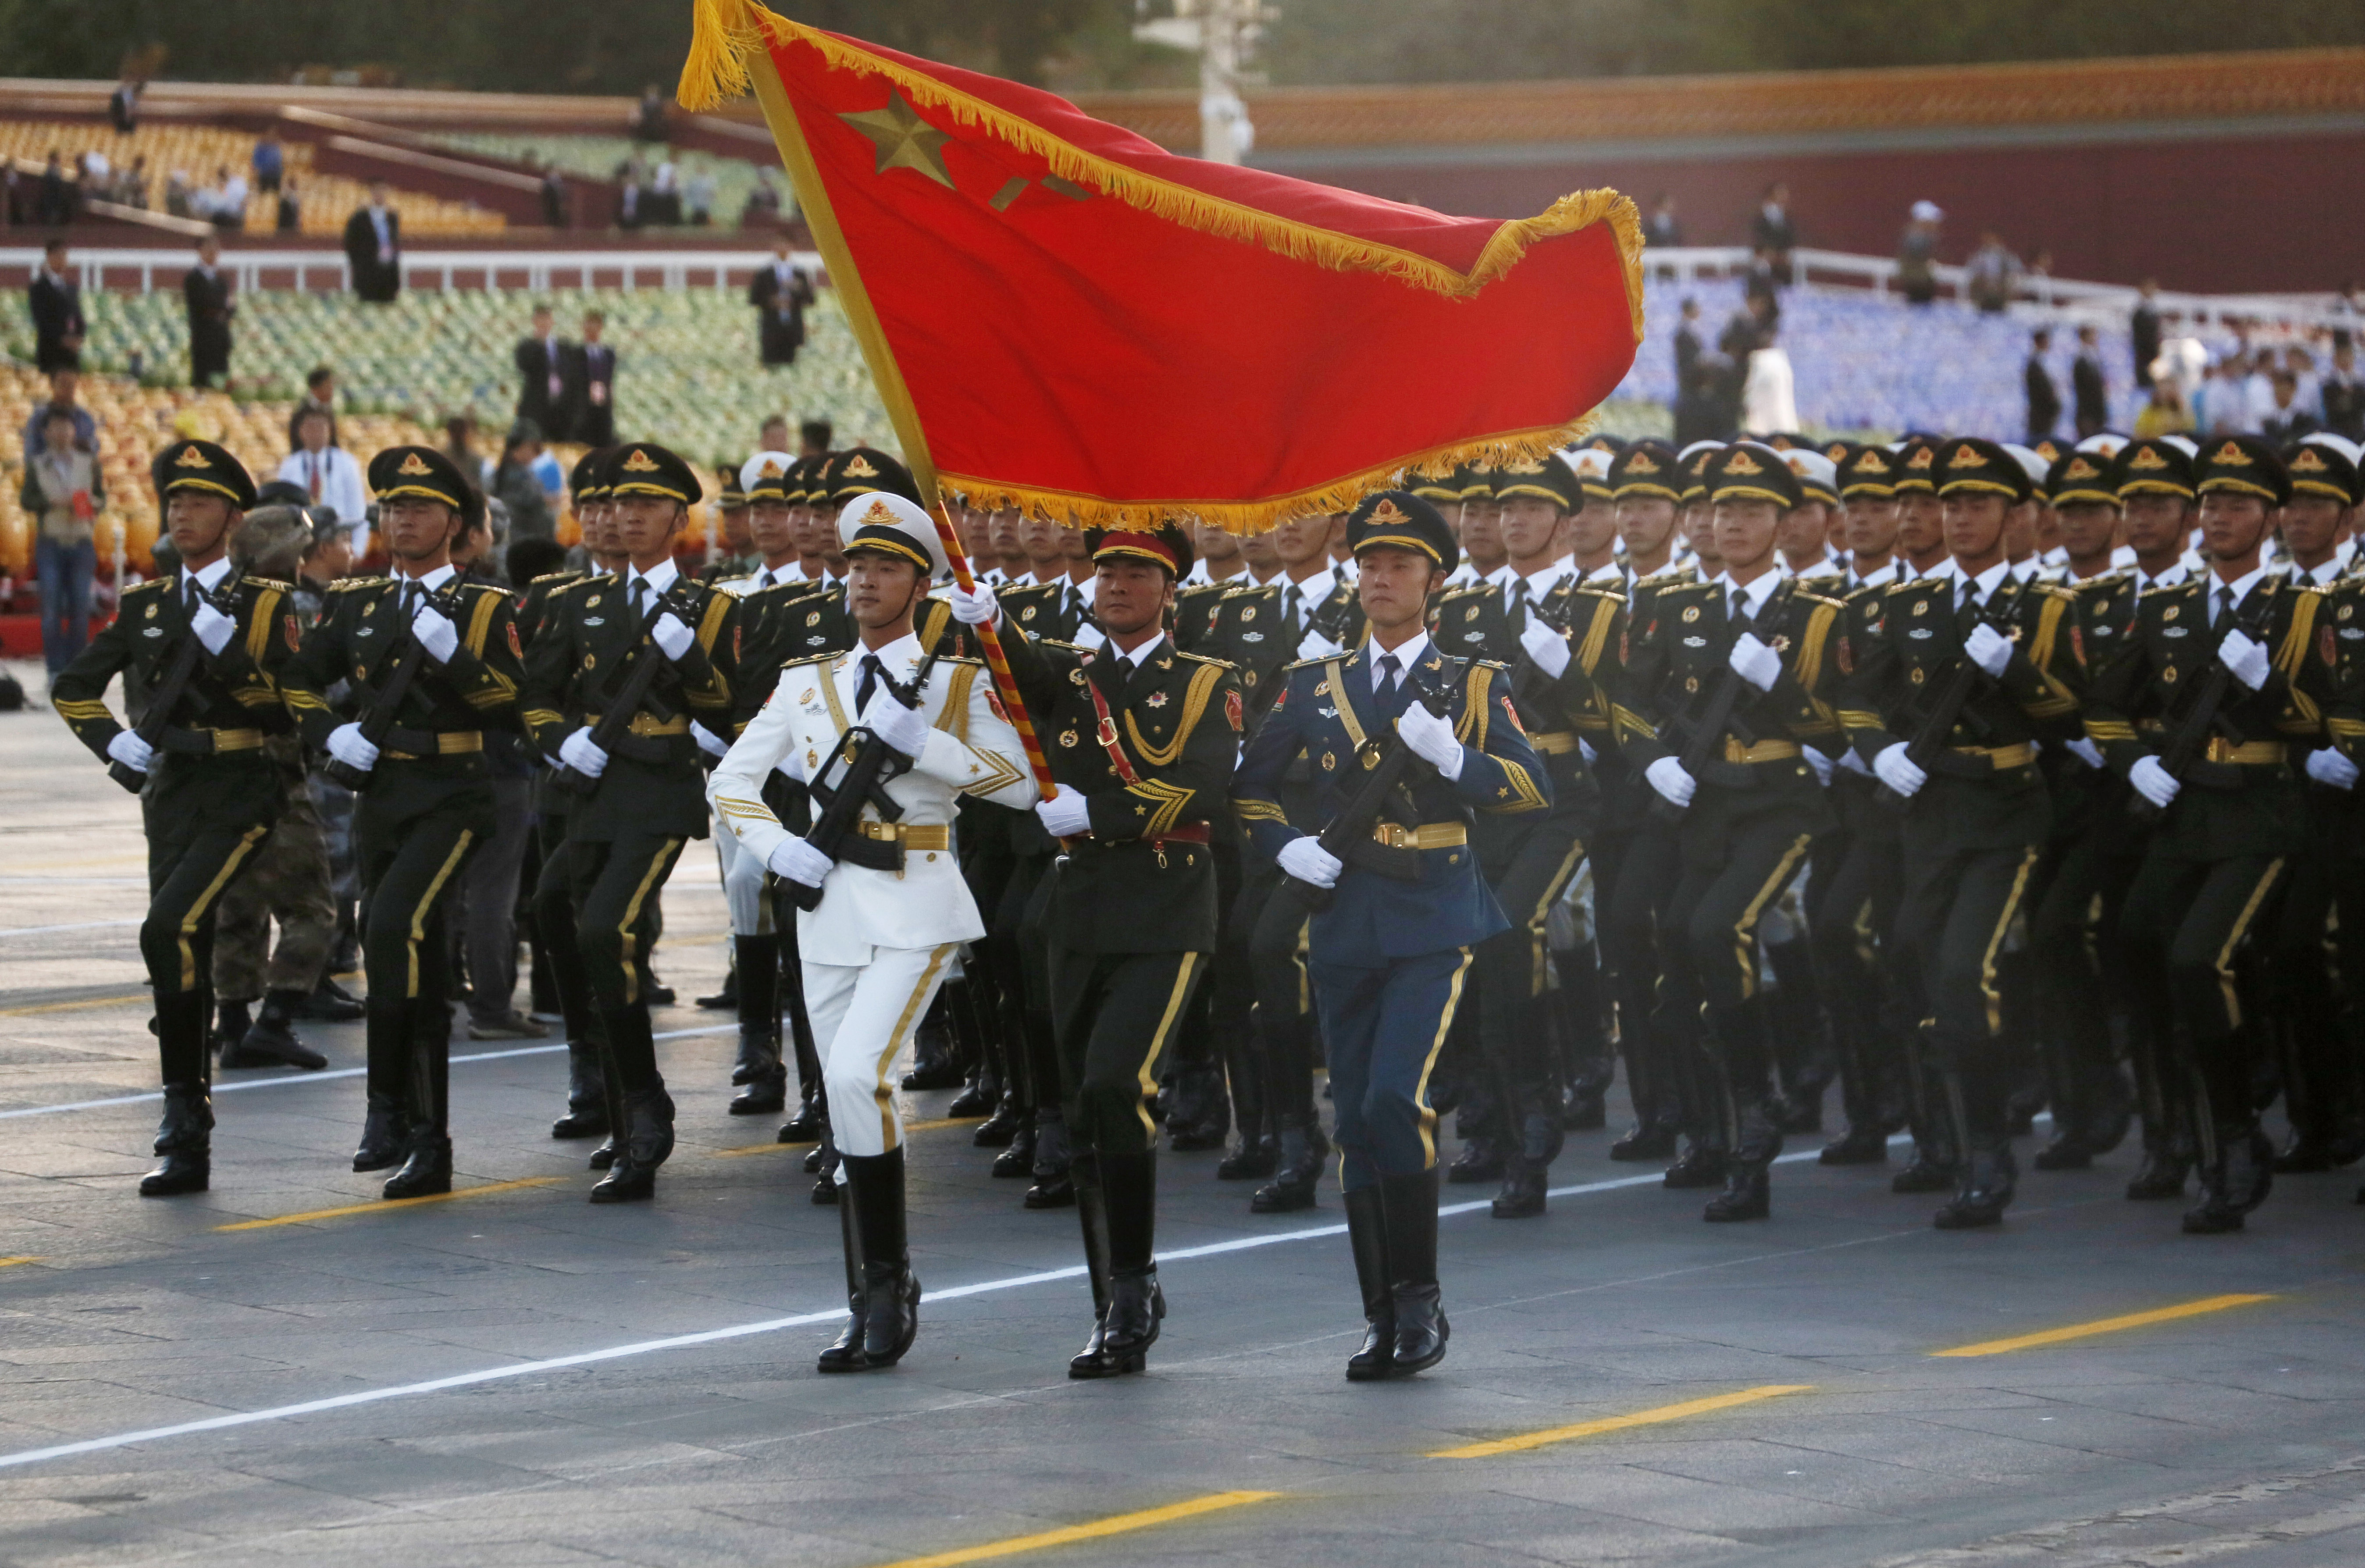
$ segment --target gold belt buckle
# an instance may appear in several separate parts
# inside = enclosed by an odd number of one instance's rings
[[[1382,846],[1399,849],[1407,847],[1410,838],[1410,831],[1401,824],[1384,822],[1374,824],[1374,837]]]

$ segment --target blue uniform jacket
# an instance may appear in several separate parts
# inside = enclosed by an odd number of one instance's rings
[[[1287,822],[1276,794],[1285,771],[1302,754],[1317,785],[1319,819],[1327,823],[1346,807],[1360,781],[1359,742],[1366,738],[1384,747],[1394,720],[1413,700],[1404,687],[1384,706],[1372,690],[1373,676],[1362,649],[1336,658],[1298,664],[1283,672],[1285,687],[1246,750],[1234,784],[1234,805],[1260,853],[1271,857],[1301,834]],[[1420,850],[1421,880],[1400,880],[1351,866],[1342,871],[1330,909],[1312,918],[1308,948],[1315,960],[1373,968],[1393,959],[1473,946],[1509,925],[1465,844]],[[1474,810],[1509,814],[1550,806],[1550,776],[1511,711],[1508,673],[1499,666],[1443,656],[1431,648],[1418,662],[1419,677],[1432,689],[1450,692],[1457,735],[1467,750],[1460,778],[1450,782],[1423,763],[1407,775],[1421,824],[1468,824]]]

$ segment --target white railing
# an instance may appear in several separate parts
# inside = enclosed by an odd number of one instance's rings
[[[405,251],[401,262],[407,287],[488,287],[499,276],[522,274],[528,289],[544,290],[555,286],[640,287],[652,277],[656,287],[676,291],[697,286],[728,291],[732,273],[746,275],[771,260],[768,249],[734,251]],[[69,252],[69,263],[85,290],[149,293],[177,288],[195,254],[174,249],[78,247]],[[288,280],[299,293],[319,283],[343,291],[351,286],[349,263],[337,249],[225,250],[220,263],[242,292],[259,291],[264,274]],[[34,247],[0,247],[0,271],[30,270],[41,264],[43,252]],[[798,268],[815,273],[824,264],[817,252],[794,252],[790,259]]]
[[[2349,324],[2349,319],[2327,303],[2274,296],[2191,294],[2158,290],[2153,296],[2154,308],[2164,317],[2210,327],[2222,326],[2234,317],[2303,329]],[[2136,288],[2023,274],[2014,293],[2020,306],[2072,319],[2107,316],[2123,320],[2141,298]],[[1805,248],[1791,252],[1788,282],[1851,286],[1875,292],[1896,292],[1900,263],[1893,258]],[[1754,261],[1754,252],[1745,247],[1667,247],[1646,249],[1642,262],[1647,274],[1669,274],[1681,282],[1745,274]],[[1967,297],[1967,267],[1937,263],[1931,270],[1943,293]]]

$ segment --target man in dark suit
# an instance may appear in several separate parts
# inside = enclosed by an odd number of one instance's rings
[[[600,341],[605,320],[600,311],[586,312],[582,322],[583,342],[565,351],[566,426],[573,439],[599,448],[615,442],[613,397],[617,361],[615,351]]]
[[[805,339],[804,308],[815,300],[812,281],[790,263],[789,241],[784,236],[776,241],[774,259],[751,277],[747,301],[758,310],[760,362],[767,366],[792,364]]]
[[[192,386],[208,387],[228,377],[232,346],[231,320],[235,313],[229,279],[218,270],[219,245],[217,238],[207,235],[198,244],[198,263],[184,275],[183,286],[189,332]]]
[[[46,245],[43,263],[35,274],[28,287],[28,305],[36,335],[36,367],[45,375],[60,369],[81,369],[80,352],[87,330],[79,300],[79,284],[66,274],[67,247],[63,240],[52,240]]]
[[[2045,360],[2050,340],[2049,330],[2040,328],[2033,332],[2031,351],[2024,366],[2023,374],[2027,408],[2025,438],[2033,445],[2055,435],[2062,409],[2060,398]]]
[[[353,293],[363,300],[377,303],[390,303],[400,294],[400,216],[388,203],[388,185],[381,180],[370,183],[368,204],[353,211],[343,230],[342,246],[350,264]]]
[[[2135,382],[2138,386],[2147,386],[2152,379],[2151,365],[2160,353],[2162,343],[2162,328],[2160,313],[2156,304],[2157,280],[2146,277],[2140,286],[2139,299],[2130,319],[2131,353]]]
[[[521,379],[515,417],[521,420],[532,420],[549,441],[568,440],[566,421],[566,363],[571,345],[556,336],[553,313],[546,305],[532,310],[532,334],[521,340],[513,350],[513,361]]]
[[[2109,419],[2107,386],[2101,361],[2097,331],[2090,325],[2079,328],[2079,352],[2073,364],[2074,419],[2077,434],[2081,441],[2108,428]]]

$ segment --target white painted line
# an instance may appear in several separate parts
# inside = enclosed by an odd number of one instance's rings
[[[57,924],[19,928],[0,928],[0,938],[79,931],[138,926],[143,923],[141,919],[123,919]]]
[[[364,1077],[365,1068],[306,1071],[293,1070],[276,1076],[212,1085],[214,1094]],[[161,1091],[0,1111],[0,1120],[162,1101]],[[502,1050],[454,1055],[449,1058],[453,1065],[504,1059],[566,1050],[566,1042],[560,1042]],[[736,1033],[737,1025],[734,1024],[658,1033],[652,1037],[658,1041]]]
[[[842,1306],[535,1361],[489,1368],[439,1378],[0,1455],[0,1470],[194,1434],[277,1420],[755,1336],[838,1320],[846,1310]],[[1158,1253],[1160,1265],[1344,1235],[1348,1226],[1339,1224],[1254,1236]],[[1081,1264],[923,1293],[924,1303],[938,1303],[1082,1278],[1087,1271]],[[1569,1197],[1661,1183],[1660,1174],[1645,1174],[1550,1189],[1549,1197]],[[1440,1206],[1441,1218],[1488,1208],[1490,1199]],[[1814,1159],[1815,1150],[1780,1157],[1782,1164]]]

